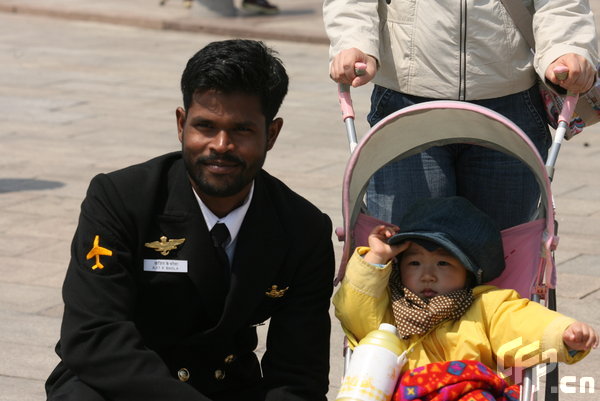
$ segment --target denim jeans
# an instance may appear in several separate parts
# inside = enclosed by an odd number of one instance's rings
[[[458,195],[467,198],[477,207],[491,216],[501,230],[530,220],[536,211],[540,190],[534,176],[522,162],[500,152],[476,145],[452,144],[447,146],[433,147],[419,154],[387,164],[373,175],[367,187],[367,206],[369,214],[379,219],[397,224],[409,206],[418,199]],[[533,141],[544,161],[552,140],[547,124],[537,85],[528,90],[499,98],[480,100],[471,102],[491,109],[505,116],[522,129]],[[393,112],[413,104],[435,99],[407,95],[375,85],[371,99],[371,110],[367,118],[371,126]]]

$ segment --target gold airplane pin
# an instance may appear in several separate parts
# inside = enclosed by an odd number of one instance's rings
[[[93,243],[93,247],[88,253],[86,257],[88,260],[95,256],[95,263],[92,267],[93,271],[98,268],[103,270],[104,266],[100,261],[100,255],[107,256],[112,256],[112,251],[103,247],[99,246],[99,235],[96,235]]]
[[[168,240],[166,236],[161,236],[160,241],[156,241],[145,243],[145,247],[151,248],[163,255],[166,256],[168,255],[170,251],[174,250],[181,244],[185,241],[185,238],[177,239],[172,239]]]
[[[289,289],[289,287],[283,288],[285,289],[278,290],[278,286],[276,285],[272,285],[270,290],[264,293],[269,297],[274,298],[279,298],[283,296],[285,292]]]

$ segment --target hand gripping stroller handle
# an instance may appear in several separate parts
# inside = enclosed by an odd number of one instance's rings
[[[569,129],[569,125],[577,103],[579,95],[570,91],[567,91],[558,119],[559,122],[555,134],[553,143],[548,153],[548,157],[545,165],[548,176],[551,181],[553,178],[554,168],[562,142],[566,134]],[[563,66],[557,66],[553,71],[559,80],[565,80],[568,76],[568,68]]]
[[[346,126],[347,135],[351,153],[357,145],[357,138],[354,123],[355,114],[354,111],[350,91],[350,85],[346,84],[338,84],[338,97],[342,113],[342,118]],[[361,62],[355,63],[355,74],[360,75],[364,74],[366,68],[366,64]]]

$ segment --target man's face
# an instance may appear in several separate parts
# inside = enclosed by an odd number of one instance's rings
[[[241,93],[225,94],[212,90],[196,92],[187,113],[181,107],[177,111],[179,138],[182,145],[183,159],[194,188],[198,194],[216,198],[239,197],[243,200],[249,191],[251,183],[263,165],[267,151],[271,149],[282,126],[282,119],[276,119],[267,126],[258,97]]]

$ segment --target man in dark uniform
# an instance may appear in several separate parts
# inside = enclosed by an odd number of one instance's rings
[[[56,348],[61,361],[45,383],[49,400],[97,401],[102,400],[171,400],[175,401],[216,400],[325,400],[328,386],[330,321],[328,312],[333,280],[334,265],[330,218],[262,169],[267,151],[273,147],[284,121],[275,117],[287,91],[288,77],[279,59],[259,41],[231,40],[211,43],[190,59],[181,79],[184,107],[175,111],[182,152],[167,154],[146,162],[93,178],[83,203],[78,227],[72,245],[72,255],[63,288],[65,307],[60,340]],[[270,318],[266,351],[260,363],[254,351],[257,345],[256,327]]]

